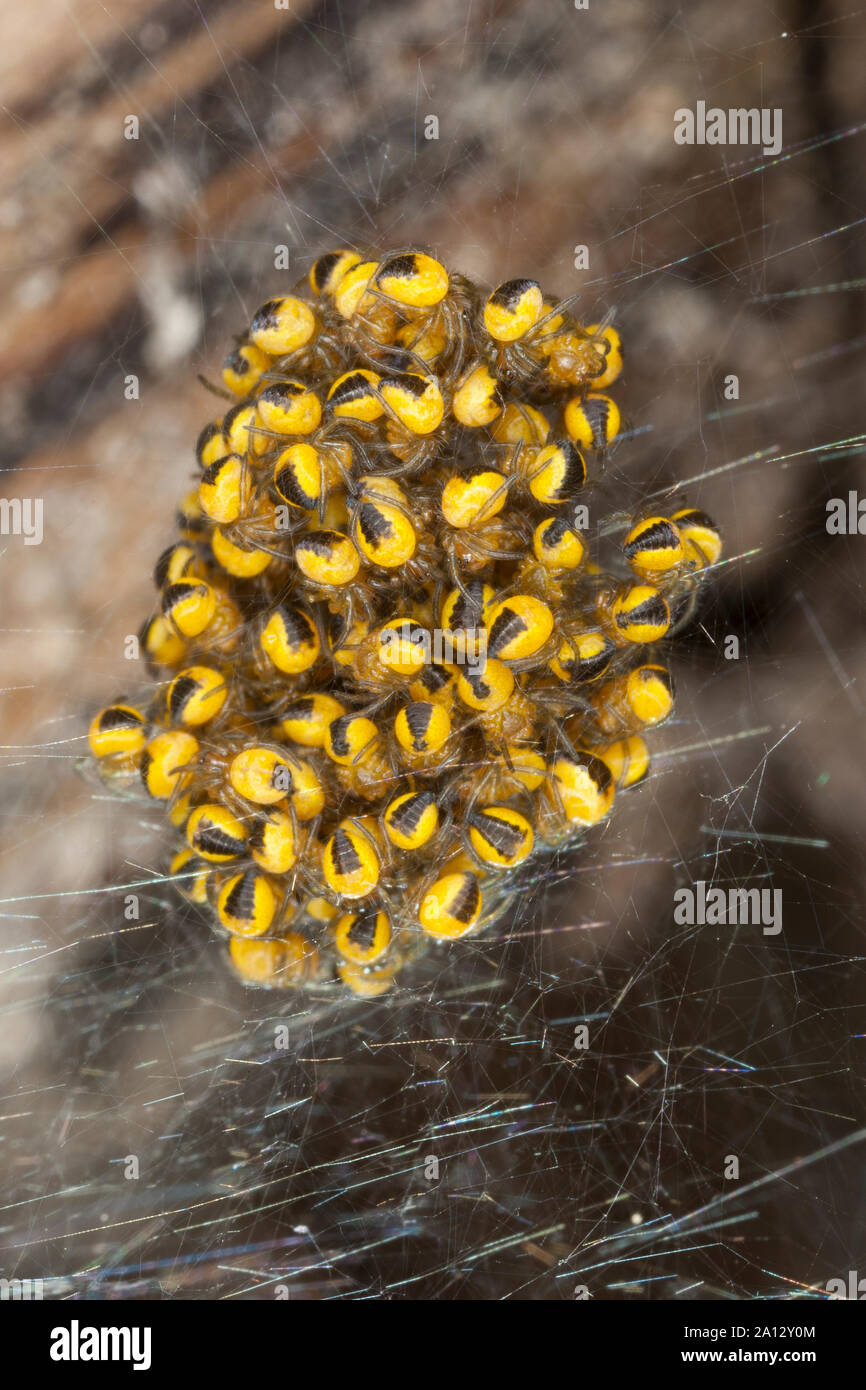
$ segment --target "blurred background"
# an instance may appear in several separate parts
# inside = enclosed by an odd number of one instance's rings
[[[0,21],[0,495],[44,499],[44,543],[1,536],[0,1039],[0,1276],[43,1277],[52,1297],[428,1298],[615,1299],[822,1297],[827,1279],[866,1268],[863,1157],[864,537],[826,534],[826,501],[864,485],[864,20],[839,1],[711,4],[489,0],[321,3],[45,0],[38,13],[6,5]],[[116,802],[76,773],[92,710],[145,679],[123,648],[152,606],[151,570],[194,470],[194,438],[219,408],[195,378],[216,379],[229,343],[263,300],[291,286],[320,252],[344,244],[376,250],[418,244],[487,283],[530,274],[592,321],[613,310],[628,353],[618,393],[634,433],[618,450],[605,501],[625,509],[676,485],[722,525],[727,555],[699,621],[674,654],[679,700],[648,783],[625,798],[605,831],[543,868],[497,933],[428,959],[394,1001],[335,1004],[247,993],[226,974],[219,945],[164,885],[159,818],[139,802]],[[784,931],[674,927],[673,890],[700,877],[723,885],[782,888]],[[674,111],[696,104],[782,108],[783,151],[674,144]],[[122,915],[129,884],[142,896],[140,923]],[[590,1053],[574,1050],[574,1027],[590,1024]],[[274,1050],[277,1024],[289,1024],[291,1049]],[[739,1157],[740,1179],[724,1178],[727,1155]]]

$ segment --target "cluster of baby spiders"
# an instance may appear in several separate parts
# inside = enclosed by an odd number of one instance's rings
[[[585,326],[530,279],[509,281],[489,294],[418,249],[367,259],[345,248],[318,258],[305,285],[262,306],[227,358],[222,375],[231,407],[204,428],[196,446],[198,479],[178,511],[178,536],[155,565],[159,600],[140,637],[156,682],[145,698],[119,699],[93,717],[90,748],[104,778],[137,784],[162,804],[181,842],[169,869],[184,897],[207,910],[241,979],[281,988],[338,979],[358,996],[377,996],[390,990],[401,968],[430,943],[476,934],[507,907],[518,870],[545,849],[571,840],[610,815],[615,793],[639,783],[650,766],[645,734],[673,710],[672,677],[650,649],[686,625],[707,572],[721,557],[721,536],[709,516],[688,506],[634,516],[609,571],[591,560],[582,513],[588,489],[623,427],[609,388],[622,370],[622,343],[611,322]]]

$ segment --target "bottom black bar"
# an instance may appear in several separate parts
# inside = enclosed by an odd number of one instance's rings
[[[71,1375],[98,1376],[100,1371],[158,1374],[181,1369],[219,1376],[219,1384],[235,1373],[243,1379],[289,1373],[297,1356],[325,1358],[330,1379],[344,1357],[354,1371],[362,1364],[369,1372],[383,1357],[381,1330],[370,1325],[370,1309],[351,1338],[347,1338],[346,1308],[314,1310],[316,1301],[269,1293],[268,1298],[211,1302],[168,1299],[156,1302],[43,1301],[13,1297],[0,1301],[0,1327],[7,1332],[6,1345],[15,1348],[17,1372],[35,1371],[61,1381]],[[488,1382],[497,1356],[510,1357],[516,1344],[536,1347],[543,1364],[569,1364],[583,1381],[590,1365],[612,1377],[637,1369],[664,1376],[674,1370],[697,1374],[712,1368],[810,1369],[824,1376],[856,1363],[865,1325],[847,1297],[744,1302],[665,1302],[597,1301],[575,1297],[548,1316],[536,1306],[540,1324],[532,1324],[529,1303],[521,1301],[520,1324],[509,1318],[510,1338],[502,1328],[495,1338],[477,1335],[498,1323],[478,1325],[478,1302],[457,1313],[456,1332],[464,1315],[473,1319],[440,1364],[439,1374],[446,1374],[456,1355],[464,1379],[468,1360],[476,1359]],[[402,1312],[388,1313],[389,1348],[405,1374],[407,1349],[424,1350],[424,1362],[435,1372],[436,1359],[428,1315],[413,1328],[411,1302],[405,1301]],[[550,1359],[537,1339],[529,1344],[526,1334],[537,1330],[563,1337]],[[441,1310],[436,1316],[436,1344],[442,1347]],[[507,1363],[504,1372],[513,1381],[516,1367]],[[341,1337],[332,1335],[338,1319]]]

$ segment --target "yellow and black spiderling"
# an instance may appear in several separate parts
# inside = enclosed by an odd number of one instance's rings
[[[208,882],[211,869],[206,865],[189,849],[182,849],[175,854],[170,862],[168,870],[169,876],[177,878],[177,889],[186,900],[199,906],[205,905],[208,901]]]
[[[324,748],[329,725],[346,713],[342,703],[331,695],[321,692],[315,692],[296,699],[280,713],[280,726],[283,733],[290,741],[308,748]]]
[[[170,730],[154,734],[145,745],[141,755],[140,774],[144,788],[154,799],[167,800],[187,786],[200,751],[199,742],[193,735],[182,730]]]
[[[673,521],[663,516],[651,515],[636,523],[630,530],[623,543],[623,553],[632,570],[640,577],[655,581],[664,580],[679,572],[686,559],[685,550],[681,533]]]
[[[249,868],[227,879],[219,893],[217,903],[217,914],[220,925],[234,937],[257,938],[265,935],[273,924],[277,912],[278,900],[272,884],[266,875],[256,868]]]
[[[237,454],[244,458],[251,456],[257,459],[262,453],[266,452],[270,442],[258,430],[258,415],[255,400],[247,398],[231,408],[222,419],[221,430],[227,452]]]
[[[321,650],[321,644],[315,621],[312,615],[300,605],[284,603],[265,616],[258,638],[259,645],[266,658],[280,672],[294,676],[307,671],[318,661]]]
[[[453,706],[456,669],[454,665],[435,659],[425,663],[408,685],[408,693],[413,700],[429,701],[442,704],[450,710]],[[449,647],[449,653],[453,656],[453,648]],[[442,645],[444,651],[446,644],[443,640]]]
[[[325,885],[336,897],[350,901],[368,897],[375,889],[381,876],[381,863],[378,849],[369,827],[360,820],[346,820],[340,824],[326,842],[322,856],[322,869]]]
[[[362,761],[373,753],[380,740],[379,732],[374,722],[365,716],[346,714],[337,717],[330,723],[326,731],[324,746],[329,756],[336,763],[346,767]]]
[[[205,630],[215,614],[217,605],[216,595],[211,585],[204,581],[182,579],[168,585],[163,591],[162,602],[163,614],[182,637],[197,637]]]
[[[452,398],[452,411],[456,420],[463,425],[474,428],[489,426],[503,410],[504,399],[495,376],[486,364],[482,363],[472,367],[459,382]]]
[[[495,599],[495,589],[478,578],[471,578],[448,592],[442,604],[439,615],[441,628],[450,635],[458,654],[464,655],[469,645],[469,636],[485,628],[489,610]]]
[[[205,804],[192,811],[186,826],[186,836],[189,847],[202,858],[214,863],[230,862],[245,853],[248,835],[243,823],[224,806],[217,804]]]
[[[481,670],[473,670],[467,667],[460,670],[457,680],[457,692],[460,699],[468,708],[487,713],[495,712],[504,706],[511,696],[514,689],[515,678],[511,670],[500,661],[494,658],[487,658]]]
[[[173,844],[169,876],[222,940],[233,975],[248,988],[342,990],[360,999],[387,1001],[418,956],[484,930],[506,909],[544,854],[579,841],[608,819],[619,795],[646,780],[653,733],[675,710],[668,649],[692,616],[724,549],[713,517],[682,498],[654,510],[630,478],[628,511],[598,500],[604,467],[626,430],[617,395],[625,363],[622,335],[609,312],[589,323],[529,275],[486,288],[453,271],[430,249],[410,246],[383,253],[337,246],[315,259],[305,280],[264,304],[240,330],[221,366],[225,414],[204,424],[193,447],[197,470],[177,509],[175,537],[156,561],[156,607],[140,628],[141,653],[154,680],[149,690],[122,696],[95,714],[88,730],[89,755],[108,786],[134,787],[163,809]]]
[[[704,512],[694,507],[686,507],[672,512],[671,521],[678,528],[688,558],[696,560],[698,569],[717,564],[722,552],[722,539],[718,528],[712,519]]]
[[[573,500],[576,494],[582,490],[587,480],[587,466],[583,455],[571,440],[557,440],[535,451],[529,452],[523,470],[530,493],[537,502],[547,506],[558,506]]]
[[[332,416],[340,420],[351,420],[358,424],[375,422],[384,414],[384,408],[378,392],[381,375],[367,369],[360,368],[345,373],[336,379],[330,386],[327,396],[327,406]]]
[[[126,757],[137,755],[144,749],[147,738],[147,722],[144,714],[135,707],[124,704],[115,704],[99,712],[90,723],[89,740],[91,752],[99,759],[120,755]]]
[[[674,700],[673,682],[669,671],[660,665],[646,664],[616,678],[609,684],[603,686],[593,700],[598,725],[604,733],[613,734],[636,732],[663,722],[672,712]]]
[[[483,903],[482,891],[478,875],[470,871],[460,871],[446,874],[434,881],[422,896],[418,912],[418,918],[421,928],[432,937],[448,939],[460,937],[472,931],[480,919]]]
[[[311,288],[316,295],[328,294],[333,295],[347,272],[360,262],[361,258],[357,253],[349,250],[327,252],[316,260],[310,270],[309,279]]]
[[[307,760],[299,758],[291,750],[252,743],[234,756],[229,767],[228,776],[231,787],[237,795],[258,806],[272,806],[287,798],[298,818],[303,821],[311,819],[319,813],[324,795],[323,788],[315,770]]]
[[[537,561],[552,574],[563,575],[567,572],[573,575],[583,564],[587,556],[587,547],[578,530],[565,516],[558,514],[540,521],[533,534],[533,553]]]
[[[186,668],[178,673],[169,686],[166,699],[168,715],[173,721],[191,726],[204,725],[217,716],[225,704],[228,688],[225,677],[219,670],[201,665]]]
[[[553,845],[560,843],[576,830],[596,825],[608,815],[612,807],[615,791],[614,778],[606,762],[594,753],[579,749],[572,756],[565,754],[556,758],[549,767],[539,802],[539,835]]]
[[[282,936],[261,939],[232,935],[229,944],[228,957],[232,970],[243,984],[257,988],[276,989],[298,988],[316,977],[319,967],[319,958],[316,949],[308,939],[299,933],[289,933]]]
[[[224,362],[222,372],[223,381],[230,391],[239,396],[248,396],[269,368],[271,360],[268,354],[251,342],[240,345],[227,356]]]
[[[409,618],[397,618],[374,630],[361,644],[355,663],[355,677],[360,682],[374,685],[395,684],[399,687],[406,679],[420,675],[427,661],[430,639],[428,630]]]
[[[549,668],[560,681],[578,684],[589,683],[598,680],[607,670],[615,653],[615,644],[601,631],[573,632],[563,639],[555,656],[549,662]]]
[[[199,487],[199,500],[202,511],[210,520],[223,524],[234,522],[245,513],[249,504],[251,489],[245,460],[237,454],[230,453],[210,464],[203,472]]]
[[[413,309],[429,308],[441,302],[449,290],[449,279],[447,270],[441,263],[430,256],[420,252],[408,252],[386,257],[380,264],[373,279],[378,290],[401,305]]]
[[[564,422],[571,439],[584,448],[600,452],[606,449],[619,435],[621,428],[621,416],[619,408],[610,396],[600,393],[590,393],[586,396],[574,398],[565,408]]]
[[[203,578],[202,564],[197,547],[185,541],[168,546],[162,553],[156,563],[153,574],[154,582],[157,589],[161,590],[170,585],[185,579]]]
[[[231,538],[223,527],[215,526],[211,539],[211,543],[213,554],[219,566],[229,575],[238,579],[248,579],[255,578],[271,565],[274,558],[273,552],[259,548],[254,544],[241,543]]]
[[[532,851],[534,840],[534,831],[526,817],[512,807],[492,805],[473,811],[469,820],[469,840],[473,850],[483,864],[492,868],[512,869],[524,861]]]
[[[156,614],[142,625],[139,634],[139,641],[152,674],[159,668],[170,668],[179,664],[183,659],[187,650],[187,643],[170,621],[161,614]]]
[[[425,760],[431,755],[441,752],[451,735],[451,719],[447,709],[442,705],[427,701],[412,701],[403,706],[397,713],[394,723],[394,731],[402,752],[409,755],[410,759],[421,754]]]
[[[342,475],[345,464],[351,460],[351,452],[347,445],[338,443],[319,447],[304,441],[291,444],[280,453],[274,466],[273,477],[274,491],[281,500],[299,512],[323,514],[329,495]]]
[[[383,828],[388,839],[394,847],[408,852],[424,848],[436,834],[439,828],[440,816],[435,794],[427,788],[422,790],[402,792],[387,804],[382,819]]]
[[[264,352],[273,356],[283,356],[294,352],[308,343],[317,331],[316,316],[311,306],[298,297],[291,296],[270,300],[257,311],[250,325],[249,335],[254,345]]]
[[[502,283],[488,298],[483,309],[483,320],[485,331],[498,343],[514,342],[523,337],[531,329],[541,316],[544,303],[543,293],[538,282],[530,279],[516,279]]]
[[[200,468],[204,470],[222,457],[228,450],[228,442],[223,430],[223,421],[212,421],[204,426],[196,442],[195,449],[195,456]]]
[[[554,628],[554,614],[546,603],[529,595],[517,594],[492,606],[488,615],[487,653],[503,662],[512,663],[523,662],[538,656],[548,641]]]
[[[380,960],[387,952],[393,936],[388,914],[383,911],[363,910],[343,915],[336,924],[334,938],[336,949],[342,959],[356,964],[365,965]]]
[[[375,488],[367,486],[360,497],[355,518],[353,536],[358,549],[368,563],[389,570],[405,565],[415,554],[418,542],[415,527],[405,508],[384,495],[377,495]]]
[[[272,435],[310,435],[317,429],[322,417],[321,403],[315,393],[299,381],[291,380],[269,386],[257,398],[257,412],[263,428]]]
[[[591,378],[589,383],[595,391],[602,390],[613,384],[622,372],[624,355],[622,342],[619,332],[610,324],[605,326],[595,324],[587,326],[586,331],[592,341],[594,349],[602,355],[604,362],[603,370]]]
[[[269,874],[287,874],[297,862],[301,844],[294,817],[278,805],[255,819],[247,837],[248,847],[256,863]]]
[[[380,397],[386,409],[399,426],[410,435],[423,436],[431,434],[442,422],[444,411],[444,403],[440,387],[435,377],[421,375],[417,373],[408,373],[404,375],[382,378],[379,387]],[[392,446],[399,437],[399,433],[391,438]]]
[[[480,467],[464,474],[456,474],[447,480],[442,493],[441,508],[443,517],[448,524],[462,531],[492,520],[503,510],[507,501],[505,476],[496,470]]]
[[[298,541],[295,547],[295,562],[302,577],[313,585],[325,588],[340,588],[350,583],[357,577],[361,563],[359,554],[351,539],[342,532],[326,529],[311,532]]]
[[[633,735],[626,738],[598,747],[592,751],[608,765],[617,788],[626,788],[636,785],[646,776],[650,763],[649,751],[644,739],[638,735]]]
[[[661,640],[667,633],[671,625],[671,613],[668,603],[656,587],[648,584],[634,584],[626,587],[614,598],[609,610],[609,620],[615,639],[633,643],[649,643]]]

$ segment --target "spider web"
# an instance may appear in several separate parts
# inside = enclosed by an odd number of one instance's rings
[[[44,1279],[47,1297],[364,1299],[726,1299],[826,1297],[826,1280],[866,1266],[861,1180],[863,1139],[862,730],[862,540],[826,535],[825,501],[856,487],[862,453],[863,135],[852,40],[863,26],[842,9],[688,6],[521,4],[302,5],[249,18],[232,4],[152,8],[144,21],[78,2],[55,21],[88,68],[73,68],[64,96],[119,115],[141,109],[141,133],[103,166],[116,200],[80,193],[86,154],[39,145],[39,120],[14,90],[4,106],[16,134],[32,142],[36,206],[81,205],[73,272],[129,271],[116,311],[30,393],[5,402],[7,494],[45,496],[46,543],[28,550],[4,536],[10,729],[3,751],[3,1183],[0,1275]],[[222,946],[165,883],[160,816],[79,782],[74,771],[91,709],[143,679],[122,660],[122,641],[149,608],[149,568],[169,536],[175,499],[190,486],[194,435],[214,410],[194,376],[215,378],[228,340],[284,282],[273,249],[285,243],[293,282],[328,247],[430,245],[454,268],[489,282],[531,273],[594,322],[613,310],[629,356],[618,394],[632,425],[591,508],[632,513],[649,497],[685,496],[719,520],[727,548],[697,622],[670,652],[678,687],[676,715],[655,738],[650,778],[620,799],[610,823],[521,876],[509,914],[485,935],[429,954],[381,1001],[246,991],[227,972]],[[673,111],[698,100],[783,108],[783,152],[674,146]],[[700,879],[717,887],[781,889],[784,928],[676,926],[673,892]],[[39,301],[58,269],[36,232],[31,259],[4,266]],[[118,407],[119,380],[139,375],[142,399]],[[140,920],[124,919],[126,894],[139,895]],[[575,246],[589,247],[590,269],[574,270]],[[438,140],[424,139],[428,114],[439,118]]]

